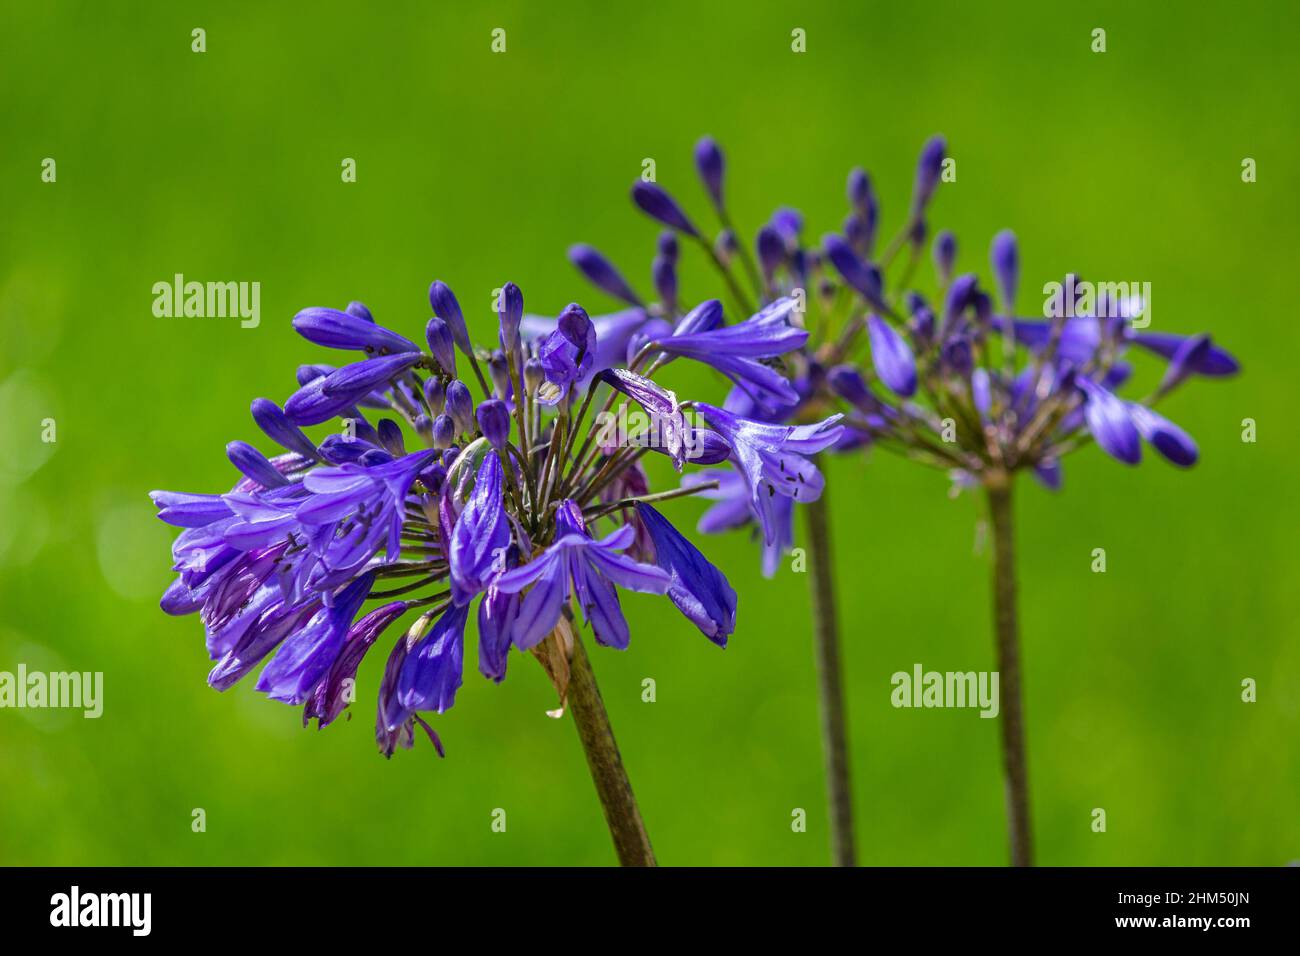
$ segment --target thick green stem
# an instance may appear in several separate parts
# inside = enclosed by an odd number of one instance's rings
[[[1011,860],[1012,866],[1033,866],[1033,858],[1020,667],[1012,491],[1012,476],[1001,474],[991,476],[987,485],[990,518],[995,549],[992,582],[994,618],[1000,687],[1000,716]]]
[[[574,630],[567,699],[587,760],[588,766],[602,806],[620,864],[624,866],[656,866],[656,860],[613,734],[609,719],[588,658],[578,633]]]
[[[823,490],[822,496],[804,506],[807,522],[815,649],[830,816],[830,831],[834,865],[849,867],[856,865],[856,860],[843,682],[833,580],[833,561],[829,527],[827,493]]]

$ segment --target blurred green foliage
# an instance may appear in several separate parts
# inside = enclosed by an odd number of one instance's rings
[[[479,678],[472,649],[457,708],[436,722],[449,751],[441,762],[426,745],[385,762],[371,744],[381,653],[362,667],[355,716],[320,733],[299,729],[299,713],[242,687],[223,695],[208,689],[200,623],[159,613],[170,532],[151,517],[150,488],[223,491],[234,478],[221,447],[235,437],[258,441],[247,402],[291,393],[295,364],[326,358],[289,329],[297,308],[363,299],[383,323],[418,337],[431,278],[450,282],[483,339],[492,333],[491,290],[513,278],[533,311],[553,313],[572,299],[606,309],[563,259],[571,241],[597,243],[645,289],[656,229],[626,199],[644,157],[657,160],[658,180],[707,220],[689,149],[707,131],[727,149],[731,204],[751,232],[778,203],[801,206],[815,235],[839,227],[849,166],[867,165],[883,198],[886,233],[900,224],[917,149],[936,130],[947,135],[959,180],[940,189],[932,221],[959,234],[959,268],[986,271],[988,240],[1002,226],[1021,236],[1025,297],[1070,269],[1092,278],[1152,282],[1155,329],[1213,333],[1243,361],[1242,377],[1188,386],[1166,408],[1201,443],[1202,463],[1184,474],[1154,458],[1127,470],[1092,448],[1067,461],[1065,491],[1054,496],[1022,481],[1018,505],[1030,766],[1038,851],[1043,864],[1279,864],[1300,855],[1300,646],[1296,639],[1295,355],[1296,129],[1292,4],[700,4],[670,0],[643,5],[361,3],[7,4],[0,18],[0,428],[0,666],[104,671],[105,716],[93,721],[55,711],[0,711],[0,863],[19,864],[606,864],[614,859],[572,727],[544,716],[554,696],[536,663],[517,655],[501,687]],[[871,864],[998,864],[1006,857],[996,724],[968,711],[893,710],[888,700],[894,670],[991,668],[986,556],[974,552],[980,500],[948,497],[946,477],[879,454],[831,464],[861,861]],[[703,542],[742,596],[739,631],[723,653],[658,599],[628,596],[632,649],[593,651],[594,664],[659,857],[667,864],[823,864],[828,857],[806,577],[787,570],[764,581],[752,543],[737,535]],[[153,317],[151,286],[179,272],[198,280],[260,281],[262,323]],[[719,398],[717,382],[681,367],[670,378],[683,393]],[[683,298],[713,295],[713,281],[695,265],[683,273]],[[689,501],[665,509],[685,526],[702,510]],[[1107,548],[1108,572],[1089,573],[1092,548]],[[1090,831],[1092,808],[1107,809],[1108,833]],[[1244,677],[1258,681],[1258,703],[1239,701]],[[808,809],[808,833],[791,832],[791,811]],[[792,28],[807,30],[807,53],[790,52]],[[1242,158],[1258,161],[1258,182],[1241,182]],[[343,158],[357,160],[357,183],[340,182]],[[657,703],[641,702],[642,678],[657,680]],[[57,160],[57,183],[41,182],[43,158]],[[45,417],[57,420],[57,443],[40,442]],[[206,29],[207,52],[190,52],[194,27]],[[1246,417],[1258,421],[1258,443],[1239,438]],[[191,810],[206,810],[207,832],[191,833]],[[1095,27],[1107,30],[1107,52],[1090,52]],[[507,53],[489,50],[496,27],[507,30]],[[489,828],[496,807],[509,815],[504,835]]]

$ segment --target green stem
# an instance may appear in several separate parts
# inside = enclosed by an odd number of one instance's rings
[[[804,506],[807,522],[815,647],[830,816],[831,845],[835,866],[856,866],[856,860],[843,683],[833,578],[833,560],[829,526],[827,493],[824,489],[820,497]]]
[[[579,634],[574,628],[572,654],[567,692],[568,707],[573,717],[621,866],[656,866],[656,860],[616,743],[594,674]]]
[[[1002,473],[990,474],[987,483],[988,502],[995,550],[992,583],[998,667],[1000,682],[1000,716],[1011,860],[1013,867],[1033,866],[1032,836],[1030,818],[1019,648],[1012,492],[1012,476]]]

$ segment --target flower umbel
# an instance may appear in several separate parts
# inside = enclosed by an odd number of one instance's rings
[[[650,450],[666,453],[677,467],[732,458],[754,463],[754,478],[790,497],[811,493],[818,478],[798,457],[808,440],[757,429],[711,406],[699,406],[711,428],[688,420],[692,407],[652,380],[672,357],[706,361],[766,398],[793,398],[789,383],[763,363],[801,345],[806,333],[789,323],[785,306],[775,306],[746,322],[727,327],[718,303],[706,303],[679,326],[641,309],[593,319],[575,303],[551,321],[525,316],[522,292],[506,283],[498,310],[499,350],[476,350],[454,293],[437,281],[429,291],[435,314],[426,325],[427,350],[376,323],[366,307],[304,309],[293,325],[311,343],[360,354],[349,364],[302,366],[296,390],[282,406],[262,397],[251,405],[254,421],[283,452],[269,457],[246,442],[231,442],[227,455],[242,476],[226,494],[153,493],[161,519],[182,529],[173,548],[177,578],[162,600],[168,614],[200,613],[214,667],[208,681],[223,690],[263,664],[257,687],[274,699],[304,706],[304,718],[325,727],[347,708],[360,663],[384,632],[412,611],[420,614],[392,648],[380,690],[375,733],[382,753],[412,745],[418,724],[442,752],[441,742],[421,715],[449,710],[462,680],[465,632],[477,601],[479,670],[494,682],[504,679],[511,646],[555,663],[557,627],[579,612],[600,644],[625,649],[631,639],[618,589],[668,595],[684,615],[720,646],[734,630],[736,599],[725,578],[647,502],[713,491],[718,483],[708,477],[690,486],[652,494],[639,460]],[[633,402],[649,414],[654,426],[611,440],[590,411],[598,392],[606,415]],[[635,294],[599,258],[584,252],[585,269],[605,287],[635,303]],[[317,443],[302,430],[333,420],[342,427]],[[457,350],[474,376],[457,378]],[[380,410],[375,424],[360,409]]]

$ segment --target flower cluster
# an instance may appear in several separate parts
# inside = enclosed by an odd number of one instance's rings
[[[417,725],[443,750],[422,713],[447,711],[461,683],[464,634],[476,600],[480,673],[496,682],[505,678],[509,648],[533,652],[548,668],[566,651],[558,626],[573,618],[573,599],[598,643],[624,649],[630,637],[617,589],[665,594],[709,639],[724,648],[735,627],[737,597],[725,578],[652,504],[660,500],[719,490],[709,479],[653,495],[641,459],[648,451],[666,455],[676,467],[736,462],[754,507],[770,514],[782,501],[817,493],[819,477],[805,457],[835,437],[834,421],[806,428],[777,427],[708,405],[681,402],[653,377],[675,358],[706,359],[759,399],[789,394],[790,385],[768,363],[803,346],[807,333],[790,323],[790,303],[778,301],[746,321],[726,326],[719,302],[705,302],[683,317],[639,307],[594,319],[576,304],[552,319],[525,316],[521,290],[508,283],[498,296],[498,348],[476,351],[456,297],[442,281],[433,283],[424,347],[378,324],[364,305],[305,309],[292,322],[311,343],[360,355],[347,365],[302,365],[296,390],[282,406],[261,397],[251,404],[254,422],[282,451],[269,457],[242,440],[227,445],[228,458],[242,476],[227,494],[153,493],[160,519],[182,529],[172,549],[177,576],[161,603],[168,614],[198,613],[205,627],[213,687],[224,690],[264,663],[256,687],[273,699],[303,707],[304,721],[326,726],[348,708],[359,664],[382,634],[410,611],[420,615],[390,651],[379,691],[376,734],[382,752],[412,746]],[[649,413],[654,427],[612,442],[599,421],[632,401]],[[342,426],[317,443],[303,429],[329,422]],[[595,396],[604,393],[603,407],[589,419]]]
[[[803,215],[789,207],[778,208],[749,244],[739,240],[724,201],[724,157],[716,142],[706,137],[695,148],[695,166],[722,228],[711,242],[674,198],[656,183],[638,182],[631,192],[636,206],[670,230],[660,236],[652,273],[660,303],[646,306],[612,264],[588,245],[574,246],[569,258],[601,289],[639,307],[672,314],[677,299],[676,246],[678,236],[697,243],[718,270],[727,294],[749,313],[742,272],[758,303],[794,302],[789,322],[817,333],[783,360],[790,387],[765,389],[721,361],[711,362],[738,384],[726,406],[772,425],[806,426],[838,408],[844,416],[835,441],[822,446],[845,450],[873,443],[951,472],[957,487],[1001,481],[1025,468],[1054,490],[1061,485],[1061,457],[1091,440],[1124,464],[1140,461],[1143,441],[1176,466],[1191,466],[1197,459],[1197,446],[1183,430],[1154,410],[1156,404],[1190,376],[1228,376],[1238,371],[1237,362],[1205,335],[1187,336],[1145,330],[1147,307],[1139,295],[1097,291],[1071,274],[1045,302],[1042,319],[1017,314],[1019,260],[1016,240],[1008,230],[994,237],[990,254],[996,297],[972,273],[956,274],[957,242],[951,232],[939,232],[931,243],[937,278],[937,293],[930,299],[910,287],[929,235],[927,212],[945,171],[945,141],[935,136],[922,147],[906,218],[892,241],[878,250],[879,202],[867,172],[855,168],[848,177],[849,212],[841,228],[813,246],[804,241]],[[762,521],[768,571],[789,541],[790,516],[770,513],[790,504],[773,504],[765,516],[749,503],[740,477],[723,475],[709,495],[721,500],[699,525],[706,532]],[[1133,372],[1124,357],[1132,345],[1168,361],[1160,383],[1137,401],[1116,394]],[[892,283],[886,277],[894,264],[901,264]],[[779,526],[775,540],[765,532]]]

